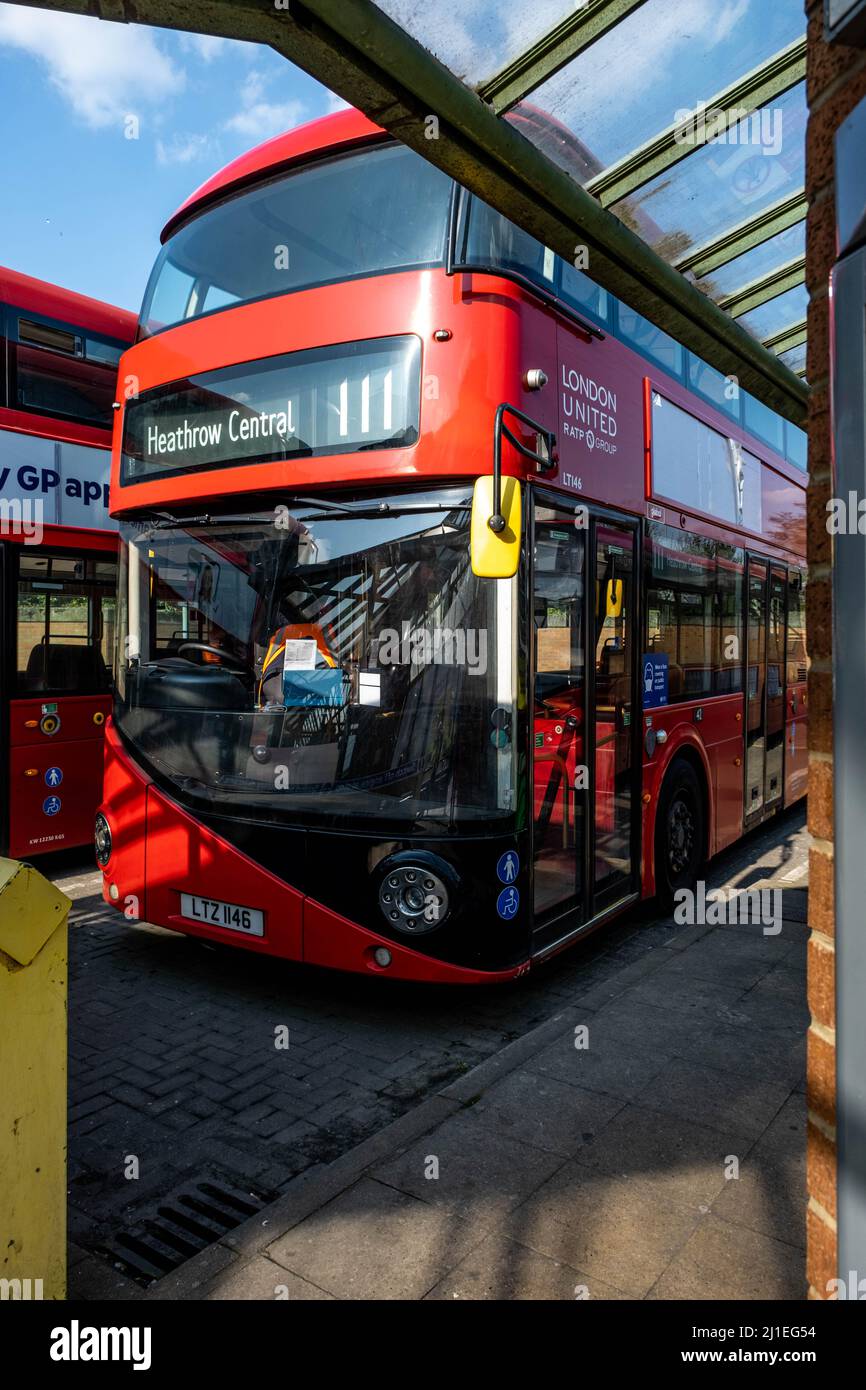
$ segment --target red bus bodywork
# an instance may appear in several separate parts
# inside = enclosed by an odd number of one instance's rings
[[[0,747],[3,804],[0,810],[0,851],[21,858],[93,842],[93,817],[101,797],[104,728],[111,709],[111,693],[52,689],[42,680],[43,689],[24,690],[16,600],[21,557],[116,560],[118,539],[107,513],[107,480],[112,424],[110,407],[99,424],[23,406],[15,394],[15,325],[20,319],[59,328],[78,337],[82,346],[92,334],[102,344],[130,345],[135,336],[136,316],[128,312],[0,266],[0,335],[4,372],[0,388],[0,495],[38,501],[49,518],[72,510],[71,521],[93,520],[92,525],[44,522],[38,542],[5,515],[0,545],[5,580],[2,605],[4,671]],[[63,370],[86,390],[95,373],[83,345],[79,357],[62,360]],[[47,349],[18,343],[50,378],[53,354]],[[106,479],[99,481],[96,450]],[[68,445],[70,471],[61,463]]]
[[[435,268],[391,273],[293,292],[287,314],[285,297],[266,298],[174,325],[138,342],[124,357],[121,374],[134,374],[142,392],[207,371],[319,346],[413,334],[422,342],[422,381],[436,386],[422,395],[420,436],[412,447],[220,467],[128,483],[120,478],[123,418],[116,418],[111,485],[112,515],[120,519],[163,508],[175,513],[249,495],[277,496],[469,479],[491,470],[493,417],[501,402],[511,402],[558,436],[556,468],[544,474],[506,447],[502,471],[573,503],[590,502],[613,518],[632,518],[638,530],[638,564],[643,560],[642,527],[648,517],[683,531],[752,550],[784,568],[801,565],[805,509],[804,476],[791,462],[757,442],[735,422],[611,335],[600,334],[508,274]],[[249,904],[266,914],[267,934],[239,940],[250,951],[349,970],[383,972],[402,978],[470,983],[514,978],[580,932],[534,945],[530,927],[497,964],[440,958],[426,943],[407,942],[339,908],[345,902],[322,869],[289,882],[246,841],[247,851],[193,812],[149,772],[119,730],[109,728],[103,812],[112,828],[112,851],[103,868],[105,901],[166,927],[233,944],[236,938],[220,926],[194,922],[180,910],[181,893],[205,892],[212,899]],[[662,734],[651,755],[640,738],[639,858],[635,898],[655,893],[654,847],[660,789],[673,759],[686,755],[703,776],[706,800],[705,853],[711,857],[744,833],[744,696],[742,690],[635,711],[635,720]],[[653,391],[760,457],[764,521],[760,533],[740,531],[654,493],[651,463]],[[383,139],[381,131],[349,110],[276,138],[229,166],[198,190],[169,223],[163,239],[214,201],[308,158]],[[583,755],[585,721],[581,695],[536,711],[530,726],[535,756],[529,800],[537,819],[553,768],[569,786]],[[780,804],[789,804],[805,792],[805,670],[801,683],[785,686],[786,780]],[[588,381],[614,405],[615,451],[586,429],[564,428],[563,397]],[[602,715],[596,726],[595,827],[612,827],[616,760],[603,752],[607,730]],[[550,385],[540,392],[526,386],[528,370],[542,370]],[[381,947],[391,956],[384,968],[375,957]],[[580,930],[605,920],[601,911]]]

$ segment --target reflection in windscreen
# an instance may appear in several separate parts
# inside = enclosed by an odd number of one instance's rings
[[[330,500],[235,520],[126,530],[120,625],[132,654],[120,673],[119,726],[157,772],[193,797],[209,799],[229,811],[247,804],[309,813],[452,822],[502,817],[513,809],[513,581],[479,580],[469,564],[469,500],[464,488],[388,498],[395,515],[378,515],[379,497],[359,515]]]

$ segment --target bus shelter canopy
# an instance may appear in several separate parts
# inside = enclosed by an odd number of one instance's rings
[[[378,0],[379,7],[505,120],[536,109],[562,128],[545,131],[538,143],[543,152],[679,272],[802,379],[806,365],[805,216],[806,34],[802,0],[589,0],[537,0],[529,7],[507,5],[498,0],[467,0],[455,8],[419,0]]]
[[[803,0],[537,0],[525,7],[504,0],[217,0],[36,0],[50,8],[268,43],[516,222],[770,406],[801,426],[806,412],[805,170],[806,42]]]

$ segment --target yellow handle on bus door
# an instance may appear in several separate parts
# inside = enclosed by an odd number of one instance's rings
[[[606,604],[606,617],[614,618],[622,616],[624,598],[624,586],[622,578],[607,581]]]

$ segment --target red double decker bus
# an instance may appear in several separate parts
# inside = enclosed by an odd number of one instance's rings
[[[0,267],[0,732],[0,853],[26,858],[48,851],[91,843],[94,815],[101,796],[103,727],[111,706],[109,671],[114,659],[117,537],[108,509],[112,408],[121,353],[135,339],[135,315],[30,277]]]
[[[169,222],[143,307],[138,339],[120,369],[139,389],[115,424],[111,506],[121,530],[118,697],[107,739],[105,793],[95,837],[107,902],[169,928],[312,964],[410,979],[469,983],[513,978],[643,897],[693,885],[704,861],[805,790],[804,435],[359,114],[347,110],[266,143],[207,182]]]

